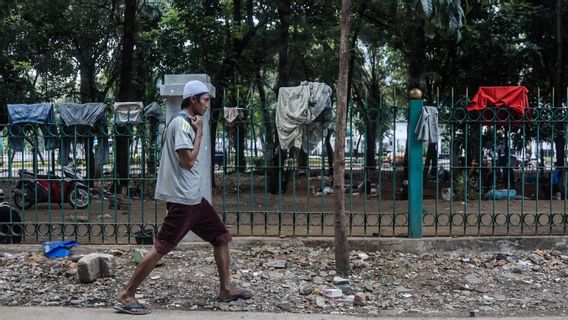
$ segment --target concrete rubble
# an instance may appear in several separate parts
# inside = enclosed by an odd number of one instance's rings
[[[540,250],[491,253],[459,253],[437,252],[418,254],[387,251],[351,251],[353,274],[349,277],[339,276],[334,269],[334,254],[331,248],[304,247],[300,250],[284,245],[266,245],[239,250],[231,248],[231,279],[236,286],[253,291],[255,295],[251,300],[222,303],[217,301],[218,277],[211,249],[203,247],[175,251],[164,257],[164,264],[153,271],[138,292],[137,299],[156,308],[170,309],[347,314],[366,316],[422,315],[429,316],[455,315],[466,316],[473,313],[478,316],[521,315],[563,315],[568,308],[568,256],[565,252]],[[117,247],[101,251],[107,262],[110,255],[114,261],[114,272],[104,272],[94,276],[91,283],[81,283],[78,269],[88,255],[77,261],[77,256],[49,260],[41,254],[41,249],[31,253],[0,252],[0,305],[13,306],[45,306],[110,307],[117,302],[114,298],[118,288],[124,285],[136,266],[133,256],[134,250]],[[343,295],[339,298],[326,298],[321,292],[331,288],[340,289]]]
[[[114,276],[115,272],[115,260],[113,254],[108,254],[92,253],[83,257],[78,260],[78,268],[77,272],[80,283],[90,283],[96,280],[96,279]]]

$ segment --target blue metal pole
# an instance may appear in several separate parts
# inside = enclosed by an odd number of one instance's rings
[[[408,163],[409,169],[408,192],[409,226],[408,233],[410,238],[422,238],[423,212],[423,145],[418,139],[415,130],[422,111],[423,104],[421,91],[417,89],[412,89],[409,94],[409,111],[408,132],[407,136],[408,142]]]

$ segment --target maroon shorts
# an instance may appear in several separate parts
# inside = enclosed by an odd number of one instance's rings
[[[155,245],[156,251],[162,254],[166,254],[175,248],[188,232],[192,231],[204,240],[211,243],[212,245],[217,246],[228,244],[232,239],[231,235],[209,202],[204,197],[200,204],[192,205],[187,205],[167,202],[167,215],[164,220],[156,237]]]

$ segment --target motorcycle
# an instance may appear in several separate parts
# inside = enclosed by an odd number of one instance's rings
[[[49,202],[54,203],[58,203],[61,208],[64,202],[66,202],[76,209],[83,209],[88,207],[90,200],[88,186],[72,167],[63,167],[63,177],[52,175],[42,175],[33,173],[23,169],[19,170],[19,180],[12,192],[14,205],[21,209],[29,209],[35,204]]]

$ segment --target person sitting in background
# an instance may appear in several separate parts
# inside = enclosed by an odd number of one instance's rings
[[[557,168],[552,171],[548,177],[544,177],[540,176],[538,180],[539,198],[548,200],[549,199],[555,199],[560,200],[562,197],[561,190],[560,186],[561,186],[560,180],[561,176],[561,168]],[[537,175],[533,175],[526,178],[526,182],[537,182]]]

